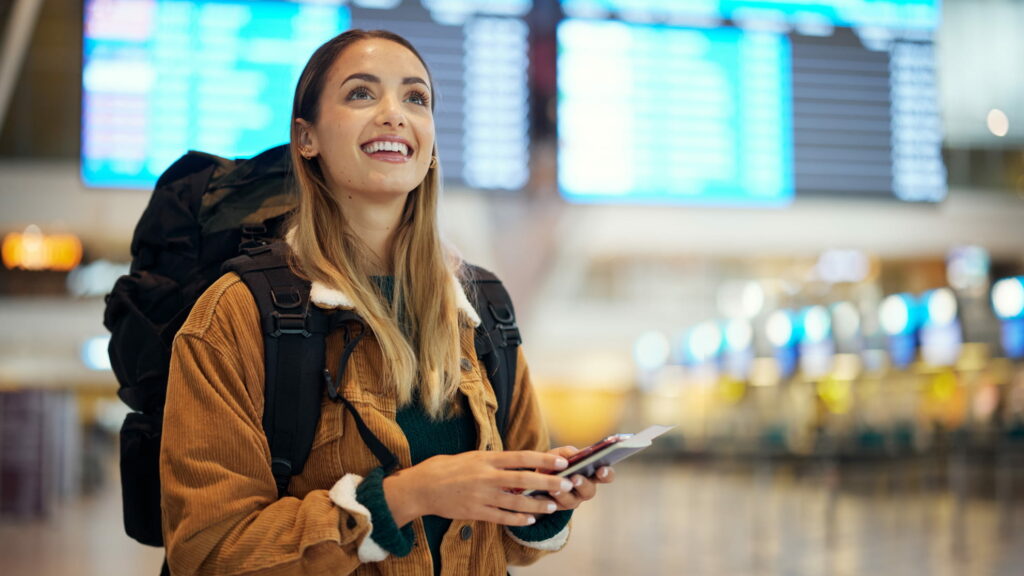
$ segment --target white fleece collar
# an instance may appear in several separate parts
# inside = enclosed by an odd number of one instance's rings
[[[318,282],[314,281],[311,287],[310,297],[313,303],[321,308],[330,309],[338,308],[351,310],[355,308],[354,302],[348,295],[341,291]],[[464,313],[474,327],[479,326],[481,322],[480,316],[471,304],[466,294],[463,285],[453,273],[451,279],[458,309]],[[294,230],[290,230],[286,233],[285,241],[290,247],[293,242]]]
[[[355,309],[354,303],[348,295],[337,289],[329,287],[321,283],[313,281],[311,289],[310,297],[314,304],[321,308],[330,309],[338,308],[345,309]],[[478,314],[469,301],[462,284],[455,275],[451,275],[452,286],[455,293],[457,306],[467,317],[474,327],[481,325],[481,320]]]

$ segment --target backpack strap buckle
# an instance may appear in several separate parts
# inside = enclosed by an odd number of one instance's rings
[[[293,309],[299,307],[302,303],[302,296],[297,287],[291,286],[282,288],[280,287],[271,289],[271,295],[272,301],[276,309]]]
[[[268,245],[274,240],[273,235],[269,231],[267,226],[262,223],[251,223],[242,225],[240,230],[241,236],[241,241],[239,245],[239,252],[242,253],[250,249]]]
[[[284,497],[287,493],[288,484],[290,479],[293,474],[293,467],[291,461],[286,458],[274,457],[271,462],[271,468],[278,490],[279,497]]]
[[[523,342],[517,325],[513,324],[514,325],[498,325],[497,328],[505,346],[514,348],[518,346]]]
[[[270,315],[271,325],[269,332],[271,336],[276,338],[284,334],[300,334],[304,337],[309,337],[312,332],[309,325],[309,316],[303,313],[283,313],[276,310]]]
[[[497,305],[490,303],[488,307],[495,322],[495,331],[501,338],[503,347],[514,347],[518,346],[523,342],[515,318],[514,313],[510,307],[502,305]]]

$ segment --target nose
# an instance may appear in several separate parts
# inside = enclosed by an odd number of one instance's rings
[[[377,121],[380,125],[395,128],[404,127],[406,123],[406,118],[400,104],[391,96],[380,101],[380,108]]]

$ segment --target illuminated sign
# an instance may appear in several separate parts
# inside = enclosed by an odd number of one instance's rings
[[[81,262],[83,250],[81,242],[76,236],[68,234],[44,235],[36,226],[31,226],[23,233],[10,233],[5,236],[2,246],[2,258],[4,266],[9,269],[69,271]]]

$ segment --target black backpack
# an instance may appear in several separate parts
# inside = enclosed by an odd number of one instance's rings
[[[120,278],[107,298],[103,324],[112,332],[108,355],[119,384],[118,396],[132,409],[121,428],[120,462],[124,519],[126,534],[144,544],[162,547],[159,471],[159,451],[171,345],[198,297],[227,270],[237,272],[253,294],[260,313],[265,352],[266,397],[263,424],[271,450],[272,468],[280,495],[285,494],[290,477],[301,472],[310,450],[324,392],[344,403],[354,417],[363,439],[387,469],[397,462],[332,385],[324,360],[324,338],[329,331],[363,323],[356,313],[340,311],[328,313],[309,303],[309,284],[295,276],[287,266],[281,235],[284,221],[295,205],[288,146],[278,146],[248,160],[231,160],[199,152],[188,152],[162,174],[133,235],[131,273]],[[483,322],[476,332],[476,353],[484,365],[498,400],[498,430],[505,434],[515,377],[517,348],[521,342],[511,301],[501,281],[483,268],[469,267],[474,288],[469,295]],[[347,338],[346,359],[362,336]]]

